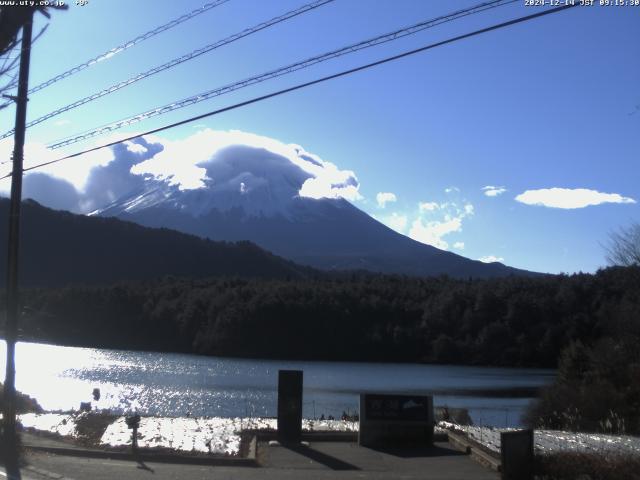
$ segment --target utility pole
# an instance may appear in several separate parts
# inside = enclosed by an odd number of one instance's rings
[[[3,429],[3,447],[5,458],[5,465],[8,474],[14,474],[10,469],[17,468],[16,398],[15,381],[15,346],[17,338],[17,328],[19,309],[18,286],[18,267],[21,199],[22,193],[23,161],[26,124],[26,115],[29,69],[32,35],[33,9],[22,27],[21,57],[20,62],[18,92],[16,100],[16,110],[13,161],[9,218],[8,253],[6,295],[6,311],[5,334],[7,356],[6,361],[6,372],[4,388]]]

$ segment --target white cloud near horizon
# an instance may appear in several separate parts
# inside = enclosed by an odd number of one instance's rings
[[[460,241],[453,243],[453,248],[460,250],[464,250],[465,246],[465,243]]]
[[[474,215],[474,208],[472,204],[466,203],[461,207],[453,202],[438,204],[434,202],[420,202],[419,207],[420,215],[412,222],[408,234],[409,237],[415,240],[435,247],[444,250],[449,250],[449,244],[443,237],[453,233],[461,232],[463,225],[463,219]],[[439,219],[423,218],[423,214],[431,216],[437,213],[444,216]],[[465,244],[459,240],[454,244],[454,248],[463,249]],[[437,208],[433,207],[437,204]]]
[[[379,192],[376,196],[377,203],[380,208],[385,208],[386,204],[392,202],[396,202],[397,198],[395,194],[390,192]]]
[[[380,220],[389,227],[401,234],[405,234],[408,223],[408,216],[400,214],[394,211],[392,214],[381,219]]]
[[[503,257],[499,257],[492,255],[489,255],[481,257],[478,260],[484,263],[503,262],[504,262],[504,258]]]
[[[447,250],[449,245],[442,237],[454,232],[458,232],[462,230],[462,218],[456,217],[443,221],[433,221],[423,222],[423,219],[419,218],[414,221],[409,232],[409,237],[422,243],[430,245],[443,250]]]
[[[636,200],[632,198],[623,196],[617,193],[605,193],[594,190],[582,188],[571,189],[554,187],[545,189],[528,190],[516,196],[515,200],[526,205],[541,206],[552,208],[569,209],[575,209],[598,205],[606,203],[629,204],[635,204]]]
[[[507,189],[503,186],[491,186],[490,185],[483,187],[482,190],[483,191],[485,196],[491,197],[495,197],[500,195],[507,191]]]

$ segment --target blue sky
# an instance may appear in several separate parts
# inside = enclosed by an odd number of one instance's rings
[[[640,134],[640,7],[593,7],[574,9],[469,39],[162,133],[162,137],[172,141],[188,138],[201,129],[239,130],[295,144],[357,177],[360,197],[353,203],[379,220],[416,239],[476,259],[496,259],[516,267],[549,272],[593,271],[606,264],[603,247],[610,232],[640,219]],[[42,144],[219,86],[461,8],[479,3],[466,1],[370,0],[339,0],[229,45],[27,130],[27,143]],[[304,4],[304,0],[233,0],[35,94],[29,102],[29,120],[166,61]],[[48,28],[33,48],[30,85],[35,85],[69,68],[202,5],[204,1],[91,0],[82,8],[72,3],[68,12],[54,12]],[[131,126],[128,131],[142,131],[515,17],[539,11],[522,1],[463,19],[180,110]],[[80,158],[60,165],[53,174],[70,179],[92,160]],[[4,132],[12,127],[13,108],[0,111],[0,126]],[[57,150],[54,157],[100,143],[102,138]],[[47,156],[43,153],[26,159],[33,164]],[[35,30],[46,22],[40,16]],[[0,189],[9,189],[6,179]]]

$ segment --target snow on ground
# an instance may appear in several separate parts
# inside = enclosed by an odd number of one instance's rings
[[[238,455],[240,447],[240,432],[248,430],[276,430],[277,420],[273,418],[190,418],[142,417],[138,431],[138,445],[143,448],[162,447],[180,451],[210,453],[228,455]],[[555,453],[561,451],[572,451],[604,453],[640,454],[640,437],[545,430],[535,430],[534,441],[537,453]],[[72,437],[76,436],[76,415],[51,413],[39,414],[30,414],[19,415],[19,421],[26,427]],[[514,429],[498,429],[489,427],[465,426],[447,422],[438,422],[436,429],[455,431],[466,435],[494,452],[500,452],[500,432]],[[101,439],[101,444],[107,446],[126,446],[131,444],[131,431],[126,424],[125,417],[120,417],[107,427]],[[303,419],[303,431],[326,432],[358,432],[358,422],[336,420],[315,420]]]
[[[163,447],[181,451],[223,454],[237,454],[240,446],[240,437],[237,433],[241,419],[212,418],[208,419],[198,418],[172,418],[142,417],[138,431],[138,447]],[[131,444],[132,430],[128,428],[124,417],[120,417],[107,428],[101,439],[101,444],[112,446],[122,446]]]
[[[143,447],[164,447],[182,451],[234,455],[238,454],[240,446],[240,432],[244,430],[276,430],[277,420],[273,418],[186,418],[142,417],[138,431],[138,446]],[[131,445],[131,430],[126,426],[125,417],[120,417],[115,422],[108,426],[101,440],[102,445],[116,446]],[[303,419],[303,431],[357,431],[357,423],[353,422],[337,420],[330,420],[316,421]]]
[[[534,430],[534,445],[536,452],[541,454],[550,453],[557,453],[561,451],[574,451],[594,453],[640,454],[640,437],[624,435],[613,435],[590,433],[579,433],[550,430]],[[495,452],[500,452],[500,433],[504,431],[511,431],[515,429],[499,429],[490,427],[464,426],[446,422],[438,422],[439,427],[465,434],[470,438]]]
[[[39,414],[33,413],[18,415],[19,422],[26,428],[31,428],[42,431],[56,433],[62,436],[67,436],[76,437],[76,428],[75,415],[50,413]]]
[[[247,430],[276,430],[278,421],[274,418],[188,418],[142,417],[138,431],[138,446],[144,448],[162,447],[180,451],[235,455],[239,454],[240,444],[240,432]],[[25,428],[32,428],[71,437],[76,437],[76,415],[47,413],[19,415],[19,420]],[[107,427],[101,439],[101,444],[107,446],[124,446],[131,445],[131,429],[128,429],[124,416],[118,418]],[[357,422],[337,420],[315,420],[303,419],[303,431],[354,432],[358,430]]]

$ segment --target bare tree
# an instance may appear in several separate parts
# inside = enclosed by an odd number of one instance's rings
[[[611,233],[609,237],[609,243],[605,248],[607,252],[607,260],[611,265],[630,266],[635,265],[640,267],[640,223],[634,221],[630,226],[621,228],[616,232]]]

